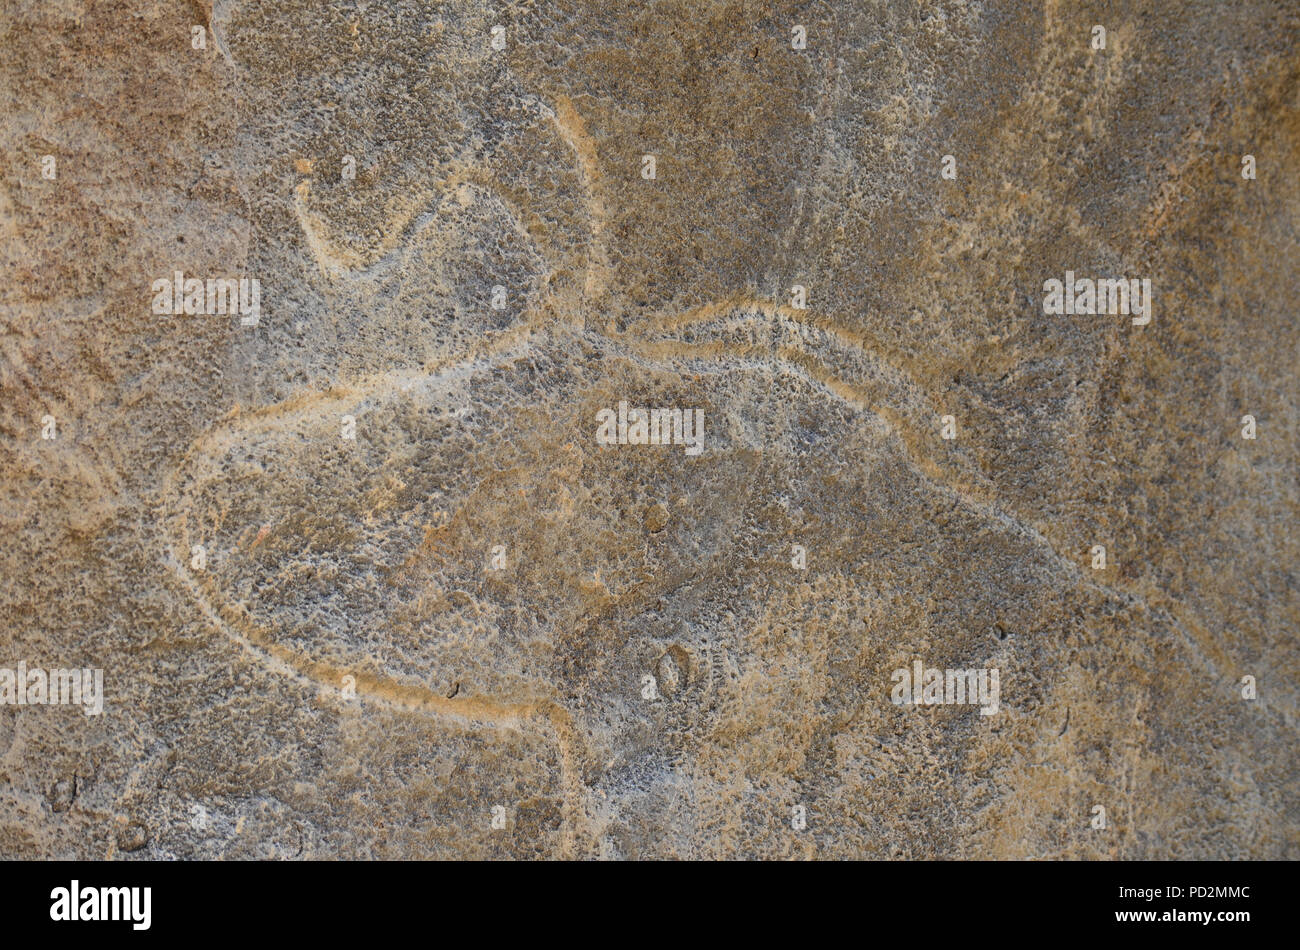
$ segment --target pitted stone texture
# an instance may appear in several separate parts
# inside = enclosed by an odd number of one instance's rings
[[[0,336],[0,666],[103,667],[106,711],[0,706],[0,856],[55,858],[1293,858],[1300,855],[1297,791],[1297,331],[1300,15],[1290,3],[1198,4],[1158,16],[1139,3],[814,2],[547,3],[109,3],[18,3],[0,27],[10,57],[0,64],[4,335]],[[1043,316],[1042,284],[1066,273],[1151,279],[1155,318]],[[174,274],[260,279],[262,318],[151,314],[151,282]],[[919,658],[931,668],[998,668],[1001,707],[894,705],[891,674]],[[598,443],[597,414],[620,405],[703,411],[705,448]],[[1258,439],[1239,437],[1244,414],[1258,418]]]

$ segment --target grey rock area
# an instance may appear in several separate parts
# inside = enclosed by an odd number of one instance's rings
[[[1237,2],[589,2],[6,2],[0,15],[0,574],[0,669],[102,669],[102,706],[12,703],[0,678],[0,857],[29,859],[1300,858],[1298,367],[1300,363],[1300,6],[1292,0]],[[1146,312],[1050,313],[1048,282],[1075,278],[1149,281]],[[915,663],[998,676],[995,702],[895,702]],[[258,280],[256,318],[157,299],[178,270],[189,280]],[[605,443],[620,408],[678,410],[680,444]]]

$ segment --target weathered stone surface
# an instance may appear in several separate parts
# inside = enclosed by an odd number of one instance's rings
[[[0,855],[10,857],[811,857],[1300,857],[1297,426],[1300,13],[1294,3],[744,2],[339,2],[13,3],[0,23],[0,222],[5,280],[0,318],[0,667],[104,669],[102,715],[56,706],[0,706]],[[1067,275],[1150,280],[1153,319],[1044,313],[1044,282]],[[894,704],[893,672],[925,666],[1000,671],[999,707]],[[257,277],[261,316],[153,313],[154,280]],[[620,406],[703,411],[703,447],[599,443],[597,415]]]

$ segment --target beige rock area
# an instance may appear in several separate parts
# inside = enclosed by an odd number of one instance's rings
[[[7,0],[0,17],[0,668],[102,670],[102,705],[25,701],[16,671],[0,684],[0,856],[8,858],[980,858],[1300,858],[1300,532],[1300,322],[1300,5],[1294,2],[891,0],[606,2],[602,0],[229,0],[174,2]],[[1147,312],[1050,313],[1048,287],[1067,278],[1149,281]],[[996,703],[896,700],[915,663],[997,677]],[[257,308],[216,307],[187,281],[257,280]],[[638,408],[669,432],[683,419],[677,444],[639,444]],[[179,270],[185,300],[157,303]]]

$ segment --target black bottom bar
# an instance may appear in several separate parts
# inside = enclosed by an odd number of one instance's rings
[[[0,865],[6,935],[40,932],[78,937],[113,934],[129,939],[166,936],[289,938],[293,940],[374,940],[377,926],[451,941],[462,928],[486,924],[498,940],[503,928],[519,927],[538,936],[570,926],[604,942],[665,928],[681,937],[686,926],[695,939],[710,933],[735,937],[784,925],[801,931],[840,930],[855,942],[892,932],[964,942],[1054,934],[1081,937],[1232,941],[1287,922],[1280,902],[1291,867],[1281,863],[850,863],[706,866],[701,864],[569,865],[385,863],[121,863],[53,862]]]

